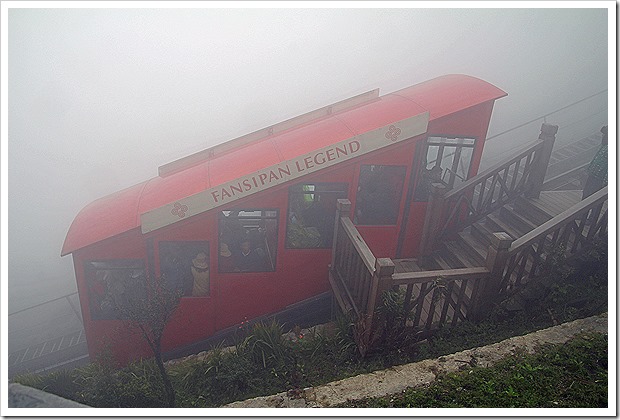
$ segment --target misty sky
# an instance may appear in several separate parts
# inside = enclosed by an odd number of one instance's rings
[[[608,87],[608,29],[608,9],[459,8],[281,9],[270,8],[208,9],[9,9],[2,45],[8,48],[8,116],[8,139],[9,285],[11,311],[76,290],[71,256],[60,258],[61,247],[72,220],[85,205],[98,198],[156,176],[158,166],[213,145],[377,87],[383,94],[448,73],[463,73],[482,78],[510,94],[496,103],[490,133],[501,131]],[[24,297],[37,290],[34,300]],[[500,8],[502,3],[487,3]]]

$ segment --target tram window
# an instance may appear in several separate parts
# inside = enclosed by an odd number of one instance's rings
[[[275,271],[276,265],[278,230],[278,211],[274,209],[264,210],[245,209],[243,210],[227,210],[219,212],[219,253],[218,260],[219,272],[264,272]]]
[[[406,171],[406,166],[368,165],[361,165],[360,174],[356,199],[355,214],[354,223],[361,225],[395,225],[397,221]]]
[[[424,158],[419,170],[417,185],[414,194],[414,201],[428,201],[430,194],[430,187],[432,183],[441,183],[445,185],[449,188],[453,188],[457,186],[468,178],[475,143],[475,139],[471,138],[429,137],[423,147],[422,153]]]
[[[183,296],[192,297],[208,296],[210,293],[210,275],[211,271],[209,255],[209,243],[206,241],[166,241],[159,243],[159,251],[160,271],[166,286],[171,289],[181,290]]]
[[[85,263],[85,271],[88,288],[90,312],[92,320],[117,319],[124,319],[118,308],[128,304],[137,299],[144,299],[146,295],[146,288],[144,262],[138,259],[133,260],[122,260],[90,261]]]
[[[337,199],[347,198],[348,185],[344,183],[317,183],[315,184],[297,184],[289,188],[289,197],[286,238],[286,248],[295,249],[328,248],[332,246]]]

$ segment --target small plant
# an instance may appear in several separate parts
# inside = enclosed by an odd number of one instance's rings
[[[561,281],[566,279],[573,273],[574,269],[567,263],[566,246],[559,244],[550,249],[546,254],[541,266],[541,273],[553,281]]]
[[[254,361],[261,363],[265,369],[268,365],[272,366],[283,360],[286,354],[286,348],[283,336],[283,326],[279,324],[273,319],[269,322],[260,322],[255,324],[252,329],[248,344]]]
[[[339,355],[349,355],[356,347],[353,330],[355,324],[349,316],[339,315],[335,321],[335,335],[334,339]]]

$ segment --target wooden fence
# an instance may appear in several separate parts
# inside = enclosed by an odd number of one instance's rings
[[[376,258],[350,219],[349,215],[351,204],[348,200],[339,199],[334,234],[334,242],[329,278],[336,301],[345,314],[351,315],[356,322],[355,334],[357,343],[361,353],[365,353],[378,333],[375,312],[380,305],[383,293],[389,290],[400,291],[403,295],[402,303],[404,312],[411,315],[407,326],[420,330],[429,330],[436,329],[448,324],[454,325],[458,322],[475,317],[480,306],[479,300],[485,297],[489,289],[487,284],[491,273],[496,271],[494,258],[484,267],[402,273],[395,273],[395,263],[389,258]]]
[[[548,257],[558,253],[567,258],[574,257],[591,247],[595,241],[602,240],[607,241],[607,186],[572,207],[511,243],[506,252],[506,266],[502,274],[502,279],[497,292],[503,294],[519,288],[544,273],[549,265]]]
[[[420,272],[397,273],[392,275],[392,288],[398,288],[404,292],[404,313],[410,315],[410,320],[407,326],[421,330],[433,330],[448,325],[454,325],[459,322],[470,319],[478,306],[478,302],[485,288],[490,272],[486,267],[426,271]]]

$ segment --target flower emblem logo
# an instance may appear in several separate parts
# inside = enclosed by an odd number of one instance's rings
[[[171,211],[171,215],[172,214],[179,217],[180,218],[184,218],[186,215],[187,210],[188,212],[188,206],[177,202],[173,204],[175,205]]]
[[[393,142],[397,140],[398,136],[402,133],[401,129],[393,125],[390,125],[388,130],[385,134],[385,137]]]

